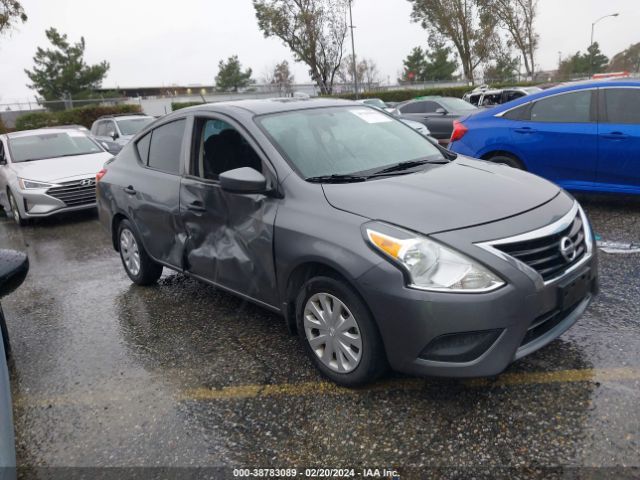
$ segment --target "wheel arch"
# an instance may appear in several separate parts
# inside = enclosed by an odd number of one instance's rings
[[[526,170],[528,170],[528,167],[522,158],[522,157],[511,151],[503,149],[492,149],[480,155],[480,158],[484,160],[488,160],[493,157],[500,155],[509,157],[514,159],[520,163],[524,168]]]

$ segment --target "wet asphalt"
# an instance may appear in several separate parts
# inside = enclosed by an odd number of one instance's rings
[[[196,281],[166,270],[157,287],[133,287],[93,211],[39,221],[23,229],[0,215],[0,246],[28,252],[32,268],[23,286],[3,301],[13,348],[12,381],[18,462],[22,467],[97,466],[369,467],[374,468],[470,468],[466,474],[480,467],[559,467],[562,473],[577,467],[640,466],[640,254],[600,254],[601,294],[577,325],[548,347],[512,365],[503,376],[476,382],[409,378],[391,374],[372,387],[352,392],[328,385],[307,361],[296,337],[291,337],[280,317]],[[580,197],[598,234],[605,240],[640,241],[640,198]]]

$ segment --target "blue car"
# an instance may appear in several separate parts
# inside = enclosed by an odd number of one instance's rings
[[[557,87],[498,106],[461,119],[455,123],[449,147],[454,152],[523,169],[546,178],[569,190],[578,191],[629,194],[640,194],[640,81],[628,80],[610,80],[578,83]]]

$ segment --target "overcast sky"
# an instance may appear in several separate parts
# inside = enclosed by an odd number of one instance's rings
[[[84,36],[87,44],[86,59],[90,64],[107,59],[112,66],[103,85],[113,87],[213,84],[219,60],[237,53],[243,65],[253,68],[255,78],[260,78],[268,68],[287,58],[293,64],[292,54],[276,39],[265,39],[257,28],[251,0],[184,0],[173,2],[154,0],[111,0],[107,2],[92,0],[21,0],[29,18],[28,22],[0,39],[0,104],[34,96],[34,92],[26,88],[27,78],[22,69],[32,67],[32,58],[37,46],[47,45],[44,29],[54,26],[74,40]],[[640,42],[640,0],[540,0],[537,28],[541,38],[536,62],[543,70],[557,67],[559,50],[565,56],[588,47],[592,21],[603,15],[619,11],[620,17],[604,19],[596,28],[596,38],[605,54],[610,56],[636,42]],[[378,65],[383,81],[394,81],[402,67],[402,60],[414,46],[425,46],[428,38],[420,26],[410,22],[411,4],[406,0],[355,0],[353,13],[356,30],[356,55],[374,59]],[[309,82],[307,68],[299,63],[293,66],[296,82]]]

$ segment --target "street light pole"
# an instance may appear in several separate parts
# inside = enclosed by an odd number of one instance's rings
[[[595,25],[601,21],[602,20],[609,17],[618,17],[620,13],[616,13],[612,14],[604,15],[592,23],[591,33],[590,48],[589,47],[590,53],[590,74],[589,76],[591,77],[593,73],[593,53],[592,49],[594,42],[594,33]]]
[[[355,96],[356,101],[359,95],[358,94],[358,89],[357,68],[357,64],[355,52],[354,29],[353,21],[352,16],[352,0],[349,0],[349,9],[350,23],[351,35],[352,51],[353,69],[353,73]]]

